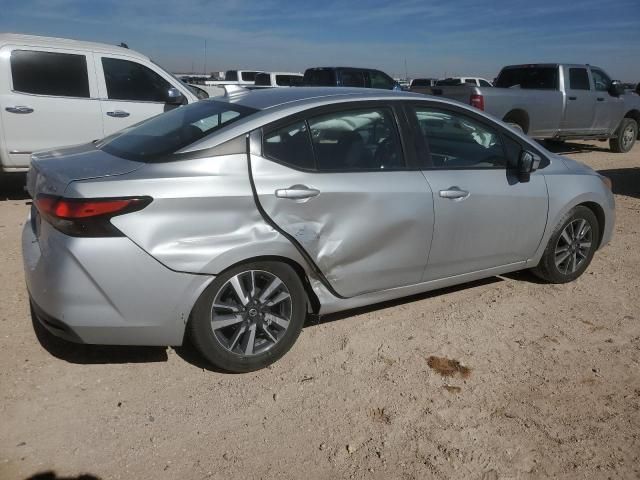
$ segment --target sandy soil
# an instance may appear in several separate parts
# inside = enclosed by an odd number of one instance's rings
[[[0,206],[0,284],[3,288],[0,309],[0,479],[23,479],[42,472],[56,472],[42,478],[69,478],[136,479],[464,478],[491,479],[556,477],[567,478],[640,478],[640,145],[626,155],[610,154],[602,142],[570,144],[565,151],[613,178],[617,204],[617,224],[613,243],[598,253],[586,274],[574,283],[560,286],[540,284],[527,272],[496,278],[335,317],[307,326],[292,351],[270,369],[240,376],[211,372],[192,348],[134,348],[79,346],[57,341],[32,325],[22,273],[19,234],[29,203],[14,182],[3,182]]]

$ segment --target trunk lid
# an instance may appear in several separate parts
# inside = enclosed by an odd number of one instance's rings
[[[96,148],[94,144],[87,144],[34,153],[32,157],[31,166],[27,178],[27,190],[33,199],[39,193],[45,193],[62,196],[68,185],[74,181],[108,177],[127,174],[143,167],[145,163],[120,158],[107,153]]]

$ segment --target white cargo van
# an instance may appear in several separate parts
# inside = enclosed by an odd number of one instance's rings
[[[128,126],[182,104],[195,102],[199,99],[186,85],[155,64],[147,57],[128,48],[66,39],[0,33],[0,172],[24,171],[28,169],[32,152],[40,150],[89,142],[109,135]]]

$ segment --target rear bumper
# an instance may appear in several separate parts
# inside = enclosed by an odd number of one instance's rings
[[[183,340],[185,326],[195,301],[214,277],[174,272],[163,266],[127,238],[73,238],[59,232],[43,221],[38,239],[35,234],[33,222],[28,220],[23,229],[22,243],[25,277],[35,316],[45,328],[56,335],[71,341],[93,344],[132,345],[180,345]]]

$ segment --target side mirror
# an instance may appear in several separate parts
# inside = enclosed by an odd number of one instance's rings
[[[170,105],[180,105],[184,104],[186,99],[180,91],[176,87],[172,87],[168,89],[166,99],[166,103]]]
[[[623,84],[619,81],[617,80],[613,80],[610,85],[608,90],[609,94],[615,97],[619,97],[625,93],[625,89]]]
[[[534,153],[526,150],[522,150],[518,162],[518,166],[517,171],[519,179],[524,182],[529,181],[530,174],[539,168],[541,161],[541,157]]]

